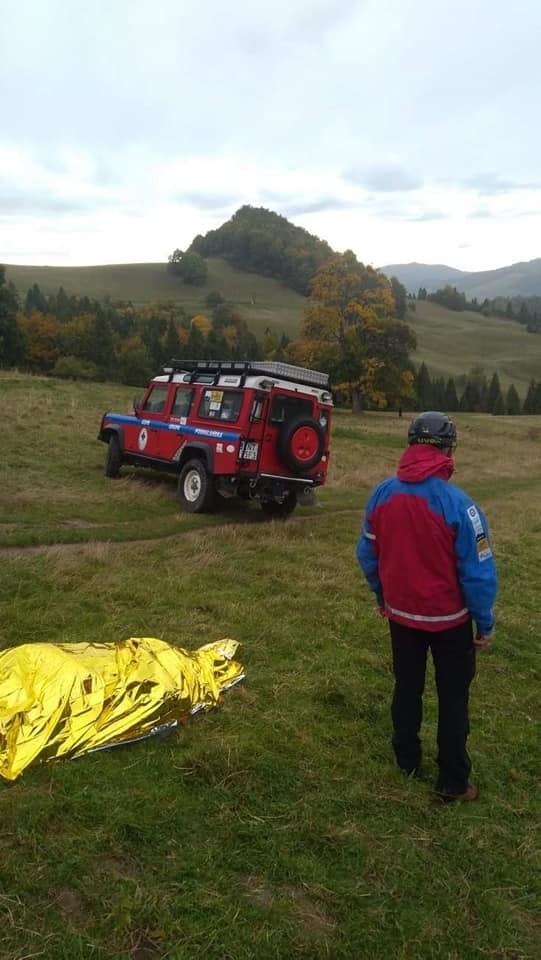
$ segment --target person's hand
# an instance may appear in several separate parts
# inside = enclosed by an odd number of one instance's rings
[[[381,618],[386,618],[386,614],[385,607],[383,606],[379,606],[376,608],[377,616]]]
[[[474,639],[474,643],[475,647],[479,650],[483,650],[487,649],[491,646],[493,638],[493,633],[485,634],[478,633]]]

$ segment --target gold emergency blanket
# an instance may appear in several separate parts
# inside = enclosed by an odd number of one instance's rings
[[[0,652],[0,776],[13,781],[35,760],[48,760],[62,756],[75,757],[87,752],[148,736],[177,725],[193,713],[216,706],[222,692],[244,677],[242,666],[233,659],[238,645],[234,640],[226,639],[205,645],[194,651],[177,648],[155,638],[131,638],[117,643],[27,644]]]

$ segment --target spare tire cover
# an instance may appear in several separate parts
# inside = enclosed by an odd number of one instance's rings
[[[279,453],[282,460],[292,471],[305,473],[315,466],[321,459],[325,448],[325,431],[319,422],[309,417],[300,417],[286,423],[279,434],[278,445]]]

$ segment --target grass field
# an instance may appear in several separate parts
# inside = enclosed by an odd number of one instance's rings
[[[504,390],[513,382],[523,400],[530,380],[541,378],[541,336],[528,333],[524,327],[515,322],[495,317],[487,318],[477,313],[449,311],[435,303],[417,301],[415,313],[408,312],[407,320],[416,332],[419,346],[413,357],[416,363],[425,362],[432,376],[447,376],[468,373],[474,365],[483,365],[488,377],[497,370]]]
[[[0,960],[65,960],[250,960],[434,958],[438,960],[534,960],[538,955],[538,743],[535,726],[539,683],[539,572],[541,560],[541,491],[538,474],[541,418],[458,417],[457,480],[481,501],[491,523],[501,580],[496,643],[480,659],[472,693],[471,751],[482,798],[477,803],[442,807],[433,800],[435,701],[430,677],[425,716],[426,772],[421,781],[403,780],[391,762],[388,709],[392,683],[386,625],[374,615],[372,600],[356,568],[354,550],[367,492],[374,482],[394,470],[407,422],[387,414],[336,415],[330,480],[317,507],[299,509],[286,524],[264,522],[257,507],[233,504],[212,517],[189,517],[178,512],[172,479],[126,469],[116,482],[102,476],[105,448],[95,440],[102,410],[127,408],[132,392],[114,385],[72,384],[3,373],[0,377],[0,406],[4,412],[0,529],[0,646],[37,641],[110,641],[129,636],[155,636],[188,648],[228,635],[238,640],[247,680],[228,694],[219,710],[192,720],[177,733],[117,750],[31,768],[13,786],[0,786]]]
[[[151,302],[170,301],[181,303],[190,315],[200,312],[209,312],[204,300],[209,292],[217,290],[228,300],[236,304],[256,335],[261,335],[268,325],[279,333],[297,334],[304,306],[304,298],[273,279],[239,270],[220,258],[208,258],[208,281],[201,287],[189,286],[167,272],[166,265],[161,263],[129,264],[83,267],[7,266],[6,277],[13,282],[23,299],[32,283],[37,283],[45,294],[56,293],[61,285],[68,295],[86,295],[99,300],[108,295],[114,300],[130,300],[138,306]]]
[[[202,288],[193,288],[167,273],[164,264],[132,264],[89,267],[45,267],[7,266],[6,276],[15,283],[23,299],[29,286],[36,282],[45,293],[55,293],[61,284],[68,294],[86,295],[99,299],[107,295],[115,299],[130,300],[139,305],[157,300],[181,302],[189,313],[209,312],[204,300],[210,290],[219,290],[229,300],[235,303],[255,334],[260,336],[267,327],[294,338],[298,335],[305,305],[305,299],[272,279],[238,270],[219,257],[207,260],[209,270],[207,283]],[[529,334],[517,323],[468,312],[457,313],[426,301],[416,303],[416,313],[408,313],[407,320],[417,333],[418,347],[413,356],[415,364],[426,363],[432,376],[454,376],[468,373],[479,361],[483,364],[489,377],[497,370],[505,390],[513,381],[523,400],[530,380],[541,378],[541,336]]]

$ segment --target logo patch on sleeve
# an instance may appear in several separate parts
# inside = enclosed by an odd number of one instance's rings
[[[473,528],[476,537],[479,535],[484,535],[484,531],[479,513],[475,505],[471,505],[468,509],[467,513]]]
[[[476,543],[479,562],[492,557],[492,551],[489,544],[488,540],[485,534],[481,533],[476,536]]]

